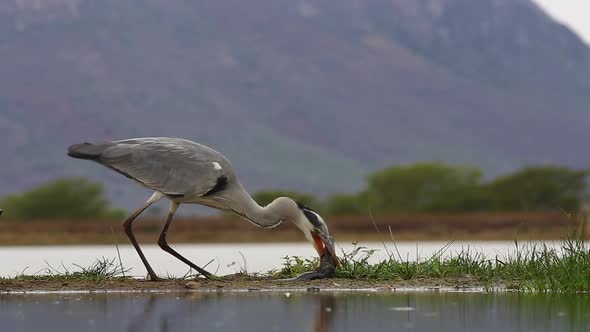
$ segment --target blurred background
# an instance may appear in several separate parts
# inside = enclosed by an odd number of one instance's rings
[[[118,225],[127,213],[149,198],[150,192],[102,166],[66,158],[66,147],[74,143],[148,136],[182,137],[208,145],[230,158],[242,182],[261,205],[280,195],[292,196],[322,213],[338,240],[377,240],[376,224],[388,238],[390,230],[400,240],[462,239],[507,240],[515,238],[556,239],[581,219],[590,202],[587,179],[590,156],[586,149],[590,125],[590,33],[589,6],[582,1],[480,0],[248,0],[141,0],[7,0],[0,2],[0,207],[5,210],[0,223],[0,244],[81,244],[126,241]],[[275,230],[260,230],[233,217],[202,208],[183,206],[170,238],[179,242],[300,241],[304,238],[289,224]],[[149,210],[137,229],[142,239],[156,239],[168,206],[163,203]]]

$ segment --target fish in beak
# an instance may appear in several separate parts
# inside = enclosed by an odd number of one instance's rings
[[[307,207],[299,203],[298,206],[302,211],[304,218],[301,219],[305,220],[297,225],[307,234],[307,236],[312,242],[320,258],[321,265],[329,264],[335,268],[339,266],[340,263],[335,252],[334,239],[330,234],[326,223],[318,213]]]
[[[283,280],[295,280],[295,281],[331,278],[336,275],[336,268],[340,266],[340,262],[335,252],[334,238],[329,233],[327,225],[321,216],[314,211],[295,201],[301,213],[294,217],[292,221],[304,234],[308,240],[312,243],[320,258],[320,262],[319,266],[316,270],[304,273],[296,277]]]
[[[329,235],[324,234],[315,228],[311,233],[314,242],[314,246],[320,258],[321,264],[325,264],[328,263],[335,267],[339,267],[340,263],[335,252],[334,243],[334,239]]]

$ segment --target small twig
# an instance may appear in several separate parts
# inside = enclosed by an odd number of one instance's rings
[[[381,236],[381,233],[373,217],[372,211],[370,206],[368,206],[368,210],[369,216],[373,225],[384,248],[386,252],[391,260],[392,254],[387,247]]]
[[[55,269],[52,265],[49,264],[47,260],[44,260],[45,264],[48,266],[47,271],[51,273],[55,273],[59,274],[60,273],[59,270]],[[66,272],[68,272],[67,270],[66,268]]]
[[[211,259],[208,263],[203,266],[203,270],[204,269],[214,261],[215,261],[215,259]]]
[[[242,271],[242,273],[247,274],[248,274],[247,266],[247,262],[245,258],[245,257],[241,251],[238,251],[238,252],[242,258],[244,265]]]
[[[17,271],[17,275],[22,275],[20,276],[24,275],[26,270],[30,268],[28,266],[26,267],[19,273]]]
[[[402,258],[396,243],[394,237],[391,227],[392,226],[388,226],[390,237],[395,249],[398,256],[400,263],[402,260]]]
[[[447,251],[447,250],[454,242],[454,240],[452,240],[449,242],[444,246],[440,249],[438,250],[434,253],[433,254],[430,259],[429,259],[425,262],[429,262],[431,261],[435,259],[433,258],[438,258],[442,257],[442,254]]]
[[[121,257],[120,252],[114,231],[112,227],[110,227],[111,233],[112,233],[115,244],[116,249],[119,262],[120,271],[121,271],[123,277],[125,277],[125,272],[123,266]]]

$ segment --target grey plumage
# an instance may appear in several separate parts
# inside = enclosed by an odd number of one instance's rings
[[[260,227],[271,228],[286,220],[293,222],[315,246],[320,256],[324,256],[324,248],[330,252],[329,260],[333,260],[336,266],[337,261],[333,246],[333,239],[329,236],[327,226],[318,214],[298,204],[290,198],[281,197],[264,207],[259,206],[249,195],[238,180],[230,162],[218,152],[206,146],[185,139],[161,137],[138,138],[92,144],[86,143],[72,145],[68,149],[68,155],[73,158],[91,160],[114,170],[150,189],[154,190],[154,194],[147,200],[145,205],[124,221],[125,231],[138,252],[152,279],[158,279],[149,265],[132,233],[131,226],[134,219],[152,204],[164,197],[170,198],[171,204],[170,211],[159,241],[161,247],[206,276],[210,274],[186,259],[169,247],[165,239],[168,227],[176,210],[181,203],[199,204],[231,212]]]
[[[130,139],[97,144],[81,144],[70,147],[69,155],[75,158],[85,157],[117,171],[147,187],[167,195],[191,197],[204,195],[216,185],[217,179],[227,173],[234,174],[230,164],[222,155],[207,147],[187,140],[172,138],[143,138],[139,139]],[[220,169],[215,168],[213,162],[219,163]]]
[[[258,213],[257,204],[251,198],[238,180],[231,164],[222,154],[206,146],[185,139],[162,137],[137,138],[93,144],[85,143],[69,146],[68,155],[74,158],[91,160],[110,168],[137,182],[146,187],[164,195],[178,203],[194,203],[232,212],[260,227],[269,228],[278,226],[284,219],[272,213],[272,209],[263,214]],[[215,190],[214,195],[208,195],[218,184],[221,179],[225,183],[223,190]]]

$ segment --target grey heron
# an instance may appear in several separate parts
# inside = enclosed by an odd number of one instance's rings
[[[140,257],[152,281],[159,279],[144,255],[132,231],[132,223],[140,214],[153,204],[163,198],[170,199],[170,208],[158,241],[160,247],[209,279],[213,275],[185,258],[169,246],[165,239],[173,217],[180,204],[198,204],[233,213],[259,227],[266,228],[273,228],[285,221],[293,222],[314,246],[320,257],[322,264],[317,271],[302,275],[303,279],[321,278],[331,276],[339,263],[334,248],[334,240],[330,235],[326,223],[318,213],[288,197],[279,197],[265,207],[259,206],[247,192],[237,178],[230,162],[220,153],[204,145],[181,138],[151,137],[96,143],[82,143],[69,146],[67,153],[69,157],[94,161],[123,175],[154,191],[144,204],[123,221],[124,230]]]

